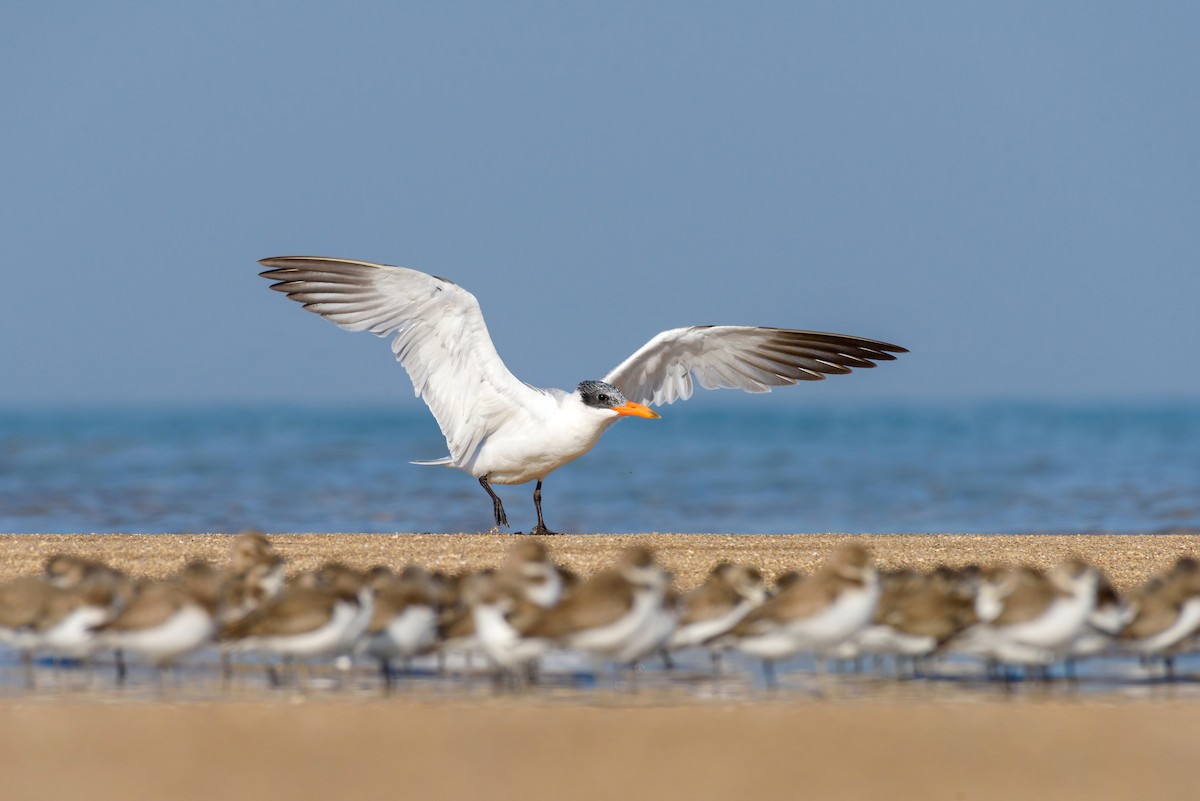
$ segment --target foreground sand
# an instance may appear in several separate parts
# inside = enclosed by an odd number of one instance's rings
[[[523,799],[931,798],[1179,799],[1200,797],[1200,782],[1190,760],[1200,732],[1200,707],[1194,692],[1156,692],[1150,700],[1060,693],[927,699],[878,696],[830,702],[795,693],[739,703],[645,693],[605,693],[569,700],[548,697],[494,698],[486,695],[305,697],[282,691],[193,702],[72,693],[27,696],[10,689],[0,702],[0,798],[176,799],[385,797]],[[1016,562],[1048,565],[1075,553],[1099,565],[1124,589],[1186,554],[1200,554],[1200,538],[1185,536],[860,536],[883,566]],[[817,566],[845,535],[747,536],[697,535],[587,536],[548,539],[558,560],[586,574],[607,564],[621,547],[636,540],[652,543],[685,588],[696,585],[714,562],[724,558],[759,565],[767,575]],[[230,540],[228,535],[0,535],[0,579],[37,571],[50,552],[67,551],[100,558],[139,575],[165,575],[195,556],[225,560]],[[490,535],[277,535],[272,539],[296,571],[335,557],[359,566],[414,561],[451,571],[497,563],[512,539]]]
[[[800,701],[741,704],[562,706],[533,701],[435,702],[402,700],[377,702],[229,702],[209,704],[0,704],[0,797],[16,799],[253,799],[410,798],[433,799],[783,799],[1090,799],[1192,799],[1200,792],[1192,757],[1200,731],[1200,714],[1194,706],[1157,703],[1102,705],[1059,701],[936,705],[905,703],[834,704]]]

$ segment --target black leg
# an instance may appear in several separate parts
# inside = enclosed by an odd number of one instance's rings
[[[537,516],[537,523],[534,529],[530,533],[534,535],[552,535],[557,533],[548,529],[544,523],[541,505],[542,493],[541,495],[542,481],[538,480],[533,494]]]
[[[34,666],[33,652],[29,650],[23,650],[21,653],[21,659],[25,677],[25,681],[27,689],[34,689],[36,685]]]
[[[228,691],[233,675],[232,655],[227,652],[222,652],[220,656],[222,679],[222,688]]]
[[[770,693],[777,691],[778,685],[774,661],[769,659],[764,659],[762,663],[762,668],[766,690]]]
[[[479,482],[483,488],[487,491],[493,502],[493,507],[495,523],[496,527],[507,527],[508,523],[501,499],[496,494],[491,488],[487,480],[487,476],[479,477]]]

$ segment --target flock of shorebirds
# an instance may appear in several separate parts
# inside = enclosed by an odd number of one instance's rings
[[[765,685],[776,686],[775,665],[803,653],[828,660],[869,660],[913,677],[928,674],[936,657],[961,653],[978,659],[989,678],[1010,677],[1015,670],[1046,678],[1051,667],[1101,655],[1122,654],[1162,663],[1172,677],[1175,657],[1200,649],[1200,562],[1186,557],[1125,596],[1117,592],[1098,568],[1072,558],[1045,572],[1029,567],[880,571],[861,544],[844,543],[813,574],[785,573],[768,588],[758,568],[728,563],[717,564],[700,587],[680,595],[648,546],[632,546],[621,552],[612,567],[583,580],[557,564],[541,539],[518,539],[499,568],[450,576],[414,565],[359,570],[334,561],[285,581],[284,560],[265,535],[249,531],[236,537],[227,567],[196,560],[165,580],[135,579],[101,562],[70,555],[51,556],[41,574],[0,583],[0,641],[21,655],[29,685],[35,684],[39,657],[89,664],[103,653],[113,653],[120,683],[130,659],[163,671],[191,653],[215,647],[229,678],[239,660],[263,665],[274,684],[301,678],[281,668],[325,660],[344,667],[363,662],[376,665],[386,688],[418,657],[478,659],[500,686],[537,682],[542,659],[561,648],[621,667],[659,658],[669,667],[672,654],[689,649],[707,650],[719,674],[722,654],[730,649],[762,662]]]

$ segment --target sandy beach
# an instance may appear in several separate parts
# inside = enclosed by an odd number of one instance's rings
[[[0,775],[5,776],[2,798],[326,798],[338,795],[416,795],[440,798],[741,798],[763,794],[825,798],[1192,798],[1200,789],[1189,756],[1200,730],[1200,706],[1191,692],[1167,692],[1144,698],[1062,693],[944,698],[881,695],[829,700],[801,693],[734,701],[648,693],[599,693],[581,698],[402,693],[392,696],[270,693],[192,700],[90,693],[10,694],[0,699]],[[1183,554],[1200,554],[1200,538],[1188,536],[1062,536],[858,535],[884,567],[1012,563],[1050,565],[1074,553],[1105,569],[1118,587],[1130,588]],[[760,566],[769,578],[787,569],[813,569],[846,535],[745,536],[656,534],[563,536],[547,540],[558,561],[586,575],[608,564],[619,549],[633,541],[653,544],[683,590],[697,584],[715,561],[729,559]],[[271,537],[294,572],[334,558],[356,565],[419,563],[451,571],[497,564],[513,538],[495,535],[288,535]],[[69,552],[100,558],[137,575],[164,576],[195,556],[224,561],[231,536],[206,535],[0,535],[0,579],[37,571],[50,553]]]
[[[1104,571],[1119,589],[1131,588],[1185,554],[1200,556],[1200,535],[922,535],[850,534],[746,535],[653,533],[633,535],[559,535],[545,540],[559,562],[585,576],[609,565],[622,548],[638,542],[655,547],[663,564],[674,573],[679,590],[697,586],[714,564],[724,559],[759,567],[768,580],[787,570],[812,571],[838,544],[851,537],[867,546],[882,569],[905,567],[925,570],[944,565],[1020,563],[1049,567],[1071,555],[1079,555]],[[412,562],[451,573],[497,565],[514,540],[512,535],[490,534],[272,534],[272,543],[286,557],[291,574],[336,559],[362,569],[377,564],[400,566]],[[232,534],[159,534],[155,535],[69,534],[60,535],[0,534],[0,580],[38,572],[48,555],[64,552],[100,559],[137,576],[162,577],[180,568],[191,558],[205,558],[219,562],[227,560]]]

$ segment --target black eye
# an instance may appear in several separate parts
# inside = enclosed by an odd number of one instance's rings
[[[605,394],[600,394],[598,397],[598,401],[602,403],[610,403],[610,397]]]

